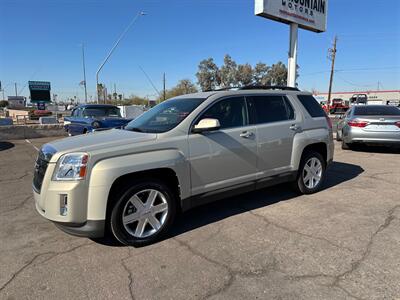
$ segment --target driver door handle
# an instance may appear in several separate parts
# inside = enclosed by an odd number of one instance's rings
[[[249,138],[253,136],[254,134],[252,132],[248,131],[243,131],[240,135],[240,137],[245,138]]]
[[[296,124],[292,124],[289,128],[294,131],[302,131],[301,127],[300,126]]]

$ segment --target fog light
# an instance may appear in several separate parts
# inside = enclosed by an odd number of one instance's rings
[[[68,211],[68,198],[67,194],[60,194],[60,215],[62,216],[66,216]]]

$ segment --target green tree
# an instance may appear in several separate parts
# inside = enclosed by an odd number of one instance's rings
[[[237,85],[244,86],[250,85],[253,84],[254,75],[254,71],[251,65],[247,63],[246,64],[240,65],[238,65],[236,77],[236,81]]]
[[[253,77],[253,83],[256,85],[270,85],[271,83],[271,79],[268,73],[270,69],[271,68],[264,63],[260,62],[258,62],[254,68]]]
[[[9,104],[7,100],[1,100],[0,103],[0,107],[3,107],[1,108],[6,107],[9,105],[7,104]]]
[[[200,86],[202,91],[206,91],[215,89],[219,84],[220,81],[219,76],[219,70],[217,66],[214,62],[213,58],[203,59],[199,64],[198,68],[198,72],[196,74],[199,86]]]
[[[287,85],[287,70],[286,65],[279,61],[278,63],[272,65],[268,72],[268,77],[270,78],[271,84],[272,85]]]
[[[232,59],[230,55],[226,54],[224,57],[224,64],[220,69],[219,73],[220,77],[220,83],[221,87],[230,87],[237,86],[238,84],[238,79],[237,81],[238,75],[238,67],[236,62]]]
[[[178,96],[198,92],[198,90],[194,83],[189,79],[182,79],[184,80],[180,80],[176,86],[168,90],[166,90],[166,99],[172,98]],[[158,101],[162,101],[163,99],[163,95],[159,95]]]

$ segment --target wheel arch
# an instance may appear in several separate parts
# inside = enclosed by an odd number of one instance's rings
[[[156,168],[158,169],[153,169],[134,172],[125,174],[115,179],[111,186],[107,199],[106,218],[109,218],[113,206],[118,199],[121,194],[121,190],[129,184],[134,182],[143,181],[147,179],[155,179],[164,182],[171,190],[174,194],[177,200],[177,204],[179,208],[181,207],[180,194],[180,186],[178,177],[176,173],[173,169],[169,168]]]
[[[171,185],[182,202],[186,198],[190,197],[190,170],[186,160],[182,153],[173,149],[166,149],[164,150],[147,152],[109,158],[101,160],[91,167],[90,177],[88,181],[88,185],[87,220],[105,220],[109,200],[122,184],[135,180],[147,177],[159,179]],[[177,203],[179,208],[182,203]],[[175,187],[179,188],[178,192]]]
[[[327,148],[327,144],[323,142],[320,142],[316,143],[310,144],[305,147],[302,152],[302,157],[303,157],[305,153],[313,151],[319,153],[323,156],[325,163],[327,163],[327,156],[328,152]]]

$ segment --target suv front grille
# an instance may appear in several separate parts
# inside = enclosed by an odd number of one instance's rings
[[[46,145],[42,147],[42,148],[39,152],[35,165],[33,181],[33,187],[36,192],[40,194],[43,181],[48,165],[49,161],[56,151],[54,148],[48,145]]]

